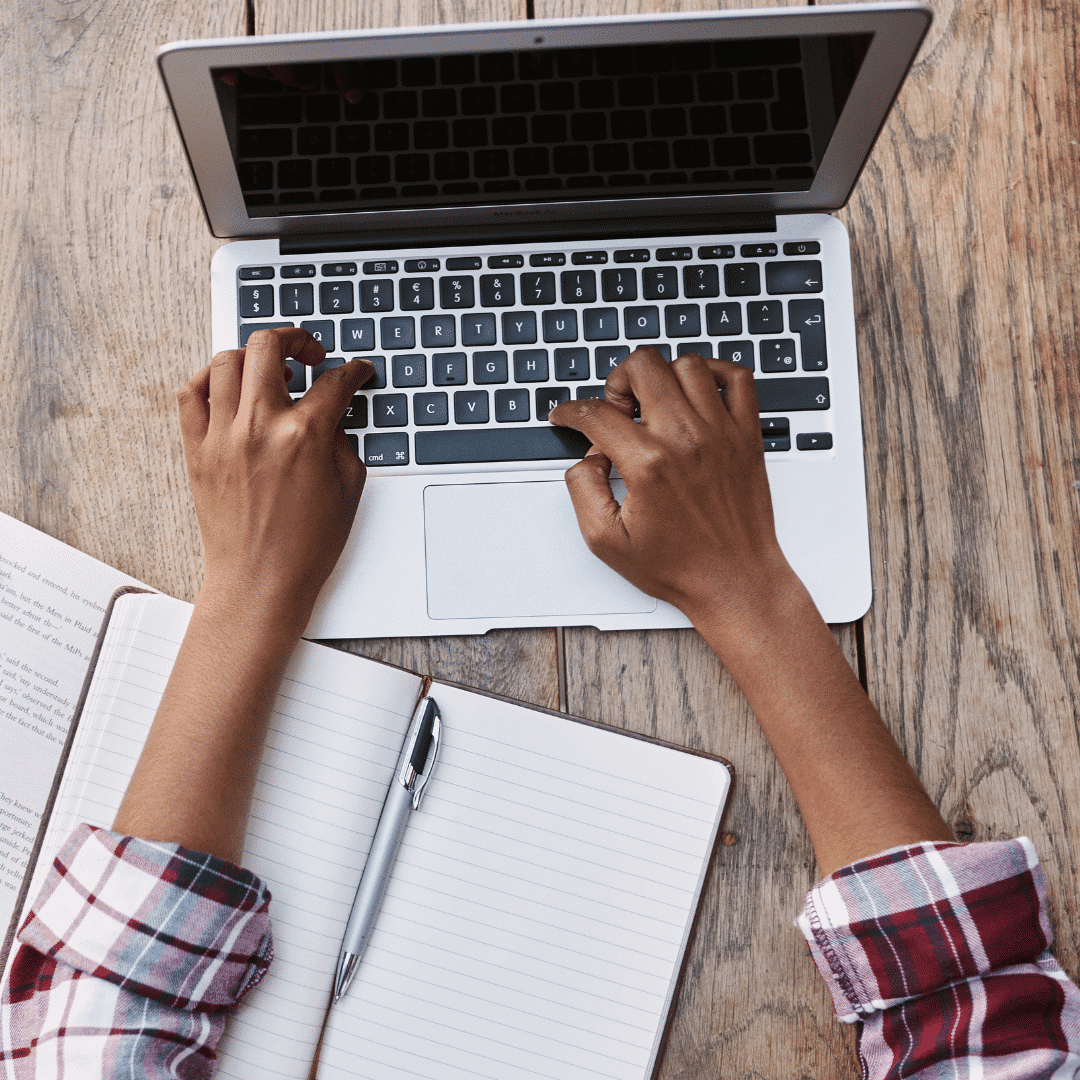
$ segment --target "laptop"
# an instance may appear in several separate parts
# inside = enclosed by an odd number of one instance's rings
[[[298,398],[325,369],[363,355],[377,372],[353,400],[342,424],[369,471],[357,523],[306,632],[316,639],[477,633],[500,627],[591,625],[605,630],[688,626],[681,612],[636,590],[592,555],[581,538],[562,476],[589,446],[583,435],[549,424],[548,413],[560,400],[602,396],[605,377],[634,347],[648,343],[669,359],[688,351],[727,358],[754,371],[779,541],[827,622],[851,622],[867,612],[872,595],[849,237],[831,211],[845,204],[930,22],[929,10],[913,2],[846,6],[481,24],[181,42],[163,46],[157,58],[211,232],[226,239],[211,264],[213,351],[241,347],[258,327],[303,326],[323,342],[328,357],[318,370],[292,365],[289,391]]]

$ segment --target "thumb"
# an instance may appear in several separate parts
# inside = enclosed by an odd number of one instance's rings
[[[609,481],[611,461],[600,452],[591,452],[566,472],[565,478],[581,532],[589,549],[600,559],[618,571],[616,564],[629,554],[629,538],[622,523],[621,509],[610,488]]]

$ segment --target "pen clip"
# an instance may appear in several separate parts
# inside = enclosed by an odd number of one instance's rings
[[[397,779],[411,795],[413,809],[418,810],[427,783],[432,773],[438,754],[441,738],[441,714],[433,698],[427,697],[420,704],[424,707],[420,722],[417,726],[415,735],[403,752],[404,763]],[[431,725],[430,732],[430,742],[421,771],[416,768],[414,763],[415,749],[429,717]]]

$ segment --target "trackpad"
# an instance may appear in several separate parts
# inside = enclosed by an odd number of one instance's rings
[[[427,486],[424,493],[428,614],[432,619],[546,617],[641,613],[655,611],[656,601],[635,588],[591,554],[581,537],[569,495],[563,481],[439,485]]]

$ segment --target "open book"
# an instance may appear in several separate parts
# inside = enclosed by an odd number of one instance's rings
[[[222,1078],[308,1077],[322,1036],[319,1077],[527,1080],[645,1080],[655,1069],[730,783],[730,767],[720,759],[446,684],[430,684],[444,722],[439,761],[419,812],[411,815],[374,935],[345,998],[327,1013],[337,959],[357,883],[415,704],[429,682],[418,675],[312,643],[301,642],[284,677],[258,779],[243,861],[272,891],[275,958],[269,974],[247,999],[220,1044]],[[110,827],[146,736],[190,617],[190,605],[158,594],[128,592],[117,596],[110,610],[61,765],[51,811],[21,904],[31,904],[60,845],[78,821]]]

